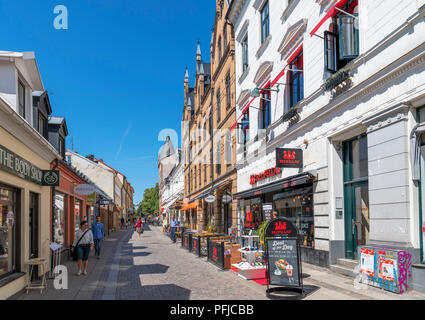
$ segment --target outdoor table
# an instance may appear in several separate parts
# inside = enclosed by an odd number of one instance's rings
[[[47,288],[47,284],[44,267],[46,260],[44,259],[32,259],[26,262],[26,263],[29,267],[29,283],[26,288],[28,294],[29,290],[36,289],[40,289],[42,295],[43,290]],[[42,273],[41,280],[41,284],[37,284],[32,282],[32,278],[35,265],[36,266],[40,266],[41,272]]]

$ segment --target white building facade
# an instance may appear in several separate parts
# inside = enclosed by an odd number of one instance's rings
[[[283,0],[233,0],[228,18],[235,28],[236,48],[237,122],[233,128],[238,131],[237,159],[238,163],[238,214],[240,218],[240,231],[245,226],[247,213],[264,220],[263,204],[271,204],[280,216],[291,219],[299,229],[303,261],[324,266],[339,266],[345,259],[357,261],[361,247],[370,246],[406,251],[411,257],[414,289],[425,290],[421,265],[424,261],[425,223],[423,209],[425,193],[422,188],[425,175],[421,123],[425,121],[425,57],[425,1],[388,0],[377,2],[362,0]],[[277,153],[281,161],[295,163],[298,168],[278,167]]]

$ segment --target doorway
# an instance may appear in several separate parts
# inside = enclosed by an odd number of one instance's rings
[[[38,242],[39,236],[39,195],[31,192],[30,193],[29,219],[29,259],[37,258],[39,253],[39,240]]]
[[[344,210],[345,240],[345,254],[347,259],[357,259],[358,255],[357,250],[358,246],[366,245],[369,239],[370,224],[369,205],[368,170],[368,159],[367,136],[363,135],[343,143],[344,185]]]

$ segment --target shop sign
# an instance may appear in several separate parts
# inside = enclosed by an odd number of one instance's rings
[[[87,197],[87,202],[91,203],[95,203],[96,201],[96,192],[94,192],[90,194]]]
[[[109,205],[110,203],[110,201],[108,200],[99,200],[99,204],[102,205]]]
[[[255,174],[250,176],[250,183],[251,185],[255,184],[259,181],[261,181],[267,178],[272,177],[281,173],[281,171],[279,167],[274,167],[276,168],[273,168],[266,170],[263,172],[259,174]]]
[[[204,198],[207,203],[211,203],[215,201],[215,197],[214,195],[210,195]]]
[[[60,184],[60,171],[54,170],[43,170],[42,183],[43,186],[58,187]]]
[[[267,221],[271,221],[272,217],[272,207],[273,207],[272,203],[264,203],[263,206],[263,211],[265,216],[265,220]]]
[[[303,168],[303,151],[304,150],[300,149],[276,148],[276,167],[281,168]]]
[[[224,203],[230,203],[232,201],[232,197],[230,195],[226,194],[224,196],[223,194],[222,201]]]
[[[0,145],[0,169],[1,169],[15,175],[32,182],[42,185],[43,171],[29,162],[20,157],[8,149]]]
[[[425,232],[425,223],[424,223],[422,228],[423,232],[424,234]]]
[[[13,211],[10,210],[7,215],[7,223],[8,229],[12,229],[14,225],[15,221],[15,217]]]
[[[297,235],[297,231],[296,227],[292,223],[287,220],[281,219],[276,219],[271,222],[267,228],[266,233],[266,237],[287,236],[291,237],[295,237]]]
[[[95,187],[93,185],[87,184],[79,184],[74,188],[74,192],[77,194],[84,196],[86,196],[91,194],[96,191]]]

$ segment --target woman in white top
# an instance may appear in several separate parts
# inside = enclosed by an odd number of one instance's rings
[[[82,274],[87,275],[88,258],[90,251],[93,251],[94,245],[93,235],[92,231],[88,229],[88,222],[83,220],[80,224],[80,229],[77,230],[72,247],[72,251],[77,250],[78,260],[77,259],[78,267],[79,272],[75,275],[79,276]],[[84,271],[81,273],[82,261],[84,261]],[[76,246],[77,244],[78,242],[78,246]]]

